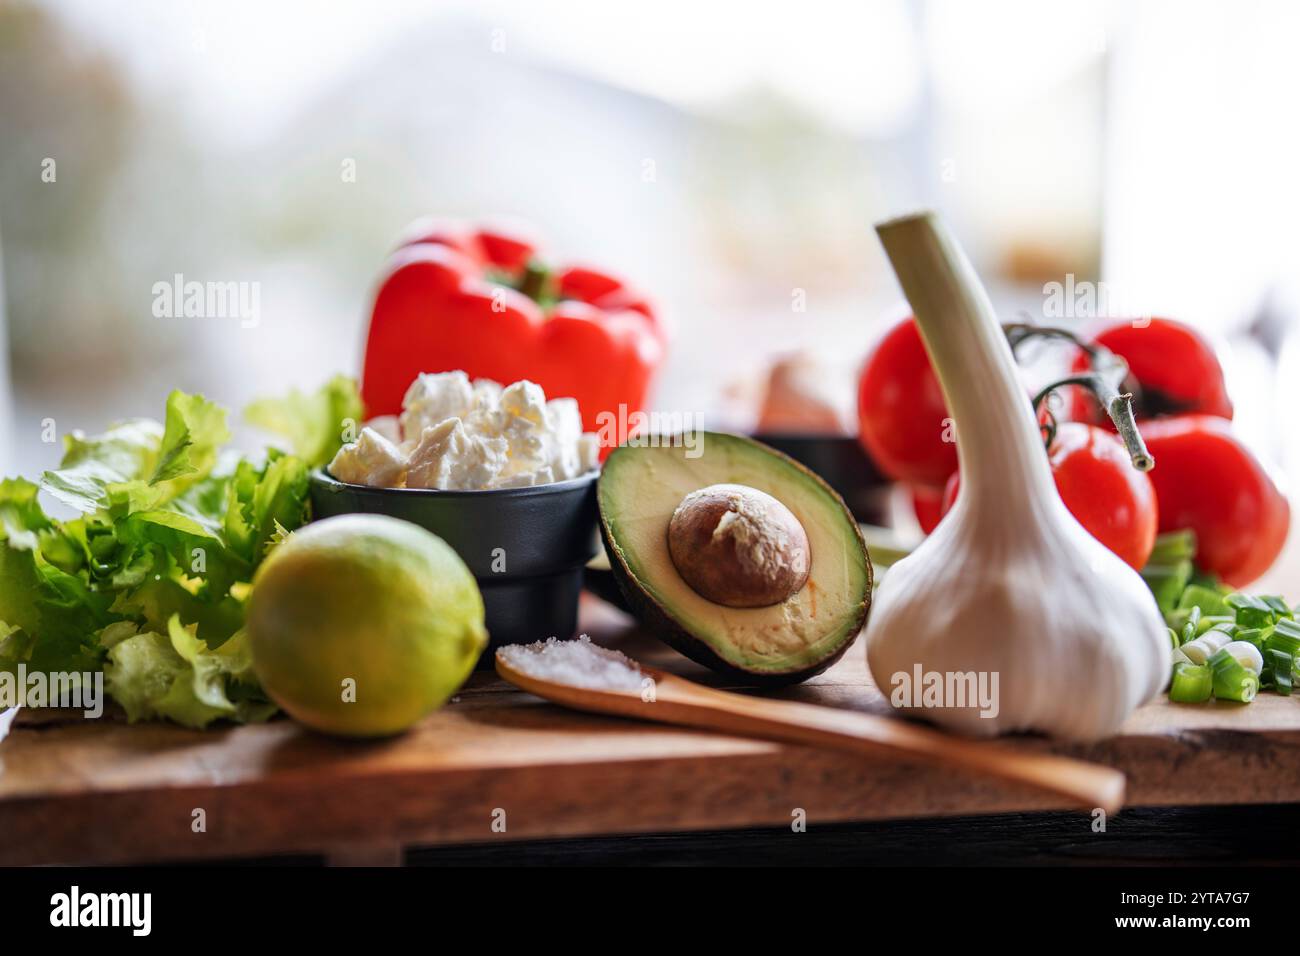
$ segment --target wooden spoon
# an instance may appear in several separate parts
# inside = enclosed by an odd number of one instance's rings
[[[1002,744],[965,739],[898,719],[796,702],[748,696],[704,686],[658,669],[639,665],[642,675],[653,680],[653,700],[645,700],[642,691],[581,687],[538,678],[507,663],[498,652],[495,669],[502,678],[527,692],[570,708],[872,756],[887,752],[922,758],[1019,783],[1063,797],[1086,809],[1102,808],[1109,816],[1123,805],[1126,780],[1122,771],[1056,755],[1017,751]]]

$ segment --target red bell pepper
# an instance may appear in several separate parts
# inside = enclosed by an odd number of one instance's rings
[[[369,415],[398,414],[406,389],[419,373],[462,369],[472,378],[486,377],[505,384],[526,378],[541,385],[549,398],[570,397],[577,399],[587,431],[601,431],[601,413],[613,414],[616,423],[643,409],[652,377],[664,354],[664,334],[648,301],[617,278],[595,269],[574,266],[552,271],[540,264],[533,241],[509,231],[469,227],[453,222],[426,220],[415,223],[390,259],[380,279],[372,313],[362,373],[362,395]],[[602,436],[615,445],[619,436],[606,428]]]

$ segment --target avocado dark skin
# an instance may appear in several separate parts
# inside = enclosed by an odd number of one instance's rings
[[[678,624],[665,609],[636,584],[630,571],[612,542],[608,525],[602,513],[600,525],[602,541],[610,563],[612,578],[616,581],[624,603],[639,621],[675,650],[714,672],[734,680],[744,686],[772,688],[796,684],[825,671],[841,658],[856,641],[866,623],[870,608],[872,567],[868,559],[866,566],[868,584],[865,599],[859,606],[853,637],[845,641],[829,655],[811,665],[786,672],[756,672],[740,668],[722,658],[705,643]],[[785,459],[839,502],[855,533],[858,546],[866,556],[866,545],[856,524],[843,500],[816,474],[787,456],[763,446],[768,451]]]
[[[620,610],[632,614],[632,608],[628,605],[623,593],[623,589],[612,570],[594,568],[589,566],[584,569],[583,584],[584,589]]]

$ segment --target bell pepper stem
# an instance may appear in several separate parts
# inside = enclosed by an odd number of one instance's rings
[[[518,284],[518,291],[537,302],[542,303],[553,297],[553,275],[550,269],[535,260],[528,263]]]

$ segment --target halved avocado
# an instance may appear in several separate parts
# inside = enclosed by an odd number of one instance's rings
[[[614,575],[607,553],[601,549],[584,567],[583,580],[584,589],[618,609],[630,614],[633,613],[623,594],[622,589]]]
[[[710,668],[752,684],[773,685],[796,683],[826,669],[846,651],[865,625],[872,593],[872,568],[858,526],[842,499],[822,479],[790,458],[758,442],[735,435],[706,432],[685,443],[660,436],[655,444],[622,446],[609,454],[597,486],[602,535],[612,570],[627,601],[639,618],[682,654]],[[669,549],[669,525],[686,495],[717,485],[742,486],[768,494],[792,513],[806,532],[809,555],[807,580],[797,591],[777,603],[761,607],[732,607],[703,597],[679,573]]]

